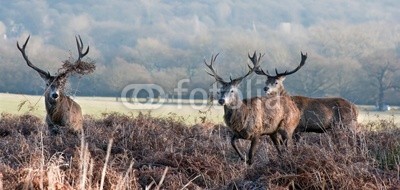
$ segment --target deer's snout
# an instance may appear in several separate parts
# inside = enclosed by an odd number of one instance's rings
[[[53,99],[56,99],[60,96],[56,93],[54,93],[51,95]]]
[[[224,99],[219,99],[218,102],[220,105],[224,105],[225,101]]]
[[[266,92],[270,89],[268,87],[264,87],[264,91]]]

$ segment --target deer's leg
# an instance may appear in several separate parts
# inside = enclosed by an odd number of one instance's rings
[[[300,126],[297,126],[293,134],[293,144],[296,145],[297,145],[297,144],[301,139],[301,134],[300,136],[301,131],[299,130]]]
[[[278,131],[282,138],[283,143],[287,149],[292,143],[292,137],[294,132],[296,128],[294,127],[293,127],[286,125],[286,126],[282,123],[280,123]]]
[[[270,136],[274,144],[276,149],[277,149],[278,154],[281,155],[281,152],[280,147],[281,143],[280,140],[278,140],[277,132],[274,133],[270,135]]]
[[[293,137],[293,141],[292,141],[294,145],[298,145],[296,144],[301,140],[301,136],[300,133],[294,133]]]
[[[50,135],[56,135],[60,133],[59,128],[59,126],[54,124],[51,120],[49,116],[47,114],[46,118],[46,122],[48,126],[48,129],[50,133]]]
[[[282,145],[287,146],[287,142],[289,137],[287,136],[289,136],[286,130],[280,129],[279,128],[278,133],[279,133],[281,137],[280,141],[280,145],[284,144]]]
[[[236,144],[236,140],[239,138],[235,135],[233,135],[231,139],[231,144],[234,149],[237,153],[241,159],[241,160],[245,160],[244,156],[242,154],[239,150]]]
[[[291,151],[291,147],[293,146],[293,131],[286,131],[286,136],[287,134],[286,139],[285,145],[287,149],[287,150]]]
[[[292,149],[293,145],[293,133],[295,133],[295,125],[294,127],[290,127],[289,125],[289,127],[285,129],[287,130],[282,130],[281,128],[280,132],[282,137],[284,141],[285,151],[290,153]]]
[[[260,139],[258,138],[260,137],[254,137],[251,141],[251,145],[248,155],[249,160],[248,158],[247,163],[247,164],[251,165],[253,163],[254,159],[254,155],[258,147]]]

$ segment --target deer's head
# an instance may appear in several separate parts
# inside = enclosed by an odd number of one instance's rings
[[[307,58],[307,53],[305,54],[304,55],[301,51],[301,60],[300,65],[293,70],[288,72],[289,71],[286,71],[282,73],[278,73],[277,69],[275,69],[275,75],[271,75],[268,71],[266,72],[258,66],[254,66],[256,67],[255,72],[256,74],[261,75],[267,76],[267,81],[266,79],[264,90],[266,93],[268,95],[277,93],[278,94],[283,91],[284,91],[283,81],[284,81],[286,76],[290,75],[296,72],[304,65]]]
[[[218,90],[217,93],[218,102],[220,105],[235,106],[240,99],[239,98],[239,85],[243,79],[250,75],[255,69],[258,64],[259,61],[262,56],[260,54],[258,59],[256,52],[254,52],[253,57],[248,57],[253,61],[257,61],[252,63],[256,66],[252,67],[248,65],[249,69],[247,73],[243,76],[234,79],[230,78],[230,81],[226,81],[221,77],[217,74],[213,66],[217,57],[220,54],[214,55],[216,56],[212,55],[211,59],[209,64],[204,60],[205,65],[208,67],[210,72],[206,72],[210,75],[215,78],[216,82],[217,82],[222,85]]]
[[[62,72],[58,74],[54,75],[51,75],[47,70],[47,72],[39,68],[32,64],[27,55],[25,50],[27,45],[30,38],[30,36],[29,35],[25,42],[21,48],[18,42],[17,41],[17,46],[28,66],[35,70],[45,82],[46,86],[46,88],[45,95],[47,100],[51,102],[56,102],[59,98],[61,96],[64,94],[65,85],[69,74],[68,72]],[[83,44],[81,39],[79,35],[76,39],[78,50],[79,55],[77,61],[75,62],[79,62],[89,51],[89,46],[84,53],[82,52],[83,48]]]

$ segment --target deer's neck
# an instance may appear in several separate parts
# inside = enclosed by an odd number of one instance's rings
[[[57,111],[61,105],[64,100],[68,98],[67,96],[62,93],[60,93],[59,97],[55,100],[51,98],[49,93],[47,93],[45,97],[45,102],[46,110],[48,114],[51,114]]]
[[[280,96],[288,96],[288,94],[284,87],[282,86],[280,86],[279,91],[278,91]]]
[[[289,95],[286,90],[282,87],[280,87],[278,91],[271,93],[267,95],[268,97],[281,96],[289,96]]]
[[[240,100],[235,106],[229,105],[225,105],[224,108],[224,118],[225,122],[229,127],[233,128],[242,127],[242,122],[244,119],[249,109],[247,104],[246,102],[248,101],[244,101]]]

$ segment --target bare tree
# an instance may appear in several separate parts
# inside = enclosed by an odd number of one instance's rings
[[[357,93],[360,93],[360,85],[356,84],[360,82],[360,78],[362,78],[362,69],[358,61],[350,58],[337,58],[333,59],[329,59],[330,65],[329,70],[331,71],[329,76],[327,76],[333,84],[327,91],[329,96],[334,96],[343,97],[354,100],[358,100],[359,96],[357,96]]]
[[[297,93],[295,94],[300,94],[314,97],[321,96],[326,96],[327,92],[333,85],[330,67],[326,60],[321,57],[313,56],[313,59],[311,59],[309,65],[313,66],[303,68],[303,72],[298,73],[291,78],[288,79],[287,85],[286,85],[288,89],[291,89]]]
[[[388,91],[393,90],[400,89],[399,85],[400,81],[396,81],[399,79],[399,73],[396,71],[400,71],[400,63],[396,54],[395,50],[385,50],[376,52],[364,58],[360,61],[363,65],[363,68],[368,75],[367,79],[374,89],[375,90],[375,94],[374,98],[377,106],[377,109],[381,111],[385,110],[385,95]]]

